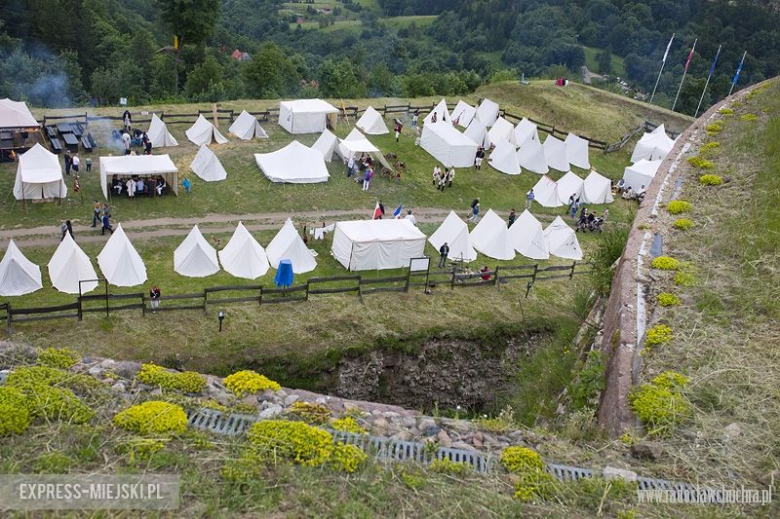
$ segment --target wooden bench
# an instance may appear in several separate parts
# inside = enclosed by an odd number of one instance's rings
[[[90,133],[81,138],[82,147],[86,153],[91,153],[95,147],[97,147],[95,142]]]
[[[51,138],[50,140],[52,151],[53,153],[57,154],[62,152],[63,150],[63,146],[59,139],[57,138]]]
[[[56,127],[52,126],[46,126],[45,129],[48,137],[51,139],[57,138],[58,134],[58,131]]]

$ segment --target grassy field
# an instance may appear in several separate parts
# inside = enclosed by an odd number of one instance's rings
[[[603,51],[601,49],[589,47],[582,47],[585,53],[586,65],[591,72],[598,73],[602,73],[597,62],[597,54]],[[612,53],[611,62],[611,69],[610,76],[625,77],[625,73],[624,58]]]
[[[424,27],[434,22],[437,17],[433,15],[428,16],[424,15],[418,15],[416,16],[404,16],[392,17],[383,19],[384,23],[398,28],[407,27],[413,23],[420,27]]]

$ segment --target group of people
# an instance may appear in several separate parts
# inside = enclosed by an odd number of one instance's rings
[[[129,110],[125,110],[122,117],[123,120],[124,130],[120,135],[119,131],[113,131],[113,138],[121,140],[124,147],[124,155],[136,154],[130,149],[133,145],[143,147],[145,155],[152,155],[152,144],[146,132],[139,129],[132,130],[132,116]]]
[[[70,154],[70,151],[66,150],[63,157],[65,170],[65,175],[71,175],[71,172],[77,177],[79,173],[81,165],[81,160],[79,157],[78,153]],[[87,172],[91,171],[92,164],[92,160],[88,157],[85,162],[86,170]]]
[[[97,200],[94,200],[93,205],[93,219],[91,227],[96,228],[99,222],[101,225],[101,235],[105,235],[105,231],[109,231],[110,234],[113,234],[113,228],[110,222],[110,209],[107,203],[101,203]]]
[[[609,214],[609,210],[606,208],[603,214],[600,218],[595,211],[588,212],[587,208],[583,207],[580,214],[575,231],[578,232],[582,231],[583,232],[601,232],[603,223],[605,222]]]
[[[142,195],[155,196],[162,196],[167,190],[169,186],[162,175],[158,175],[156,179],[150,178],[146,180],[137,175],[127,178],[119,178],[118,175],[112,175],[111,188],[116,197],[125,193],[129,198]]]
[[[354,175],[357,183],[362,183],[362,191],[369,191],[371,181],[374,175],[374,167],[373,160],[368,153],[362,153],[360,157],[356,159],[354,156],[350,156],[347,163],[347,169],[346,174],[349,179]]]
[[[641,188],[639,190],[635,190],[630,186],[626,186],[625,180],[621,178],[617,183],[614,189],[619,196],[626,200],[636,200],[641,203],[644,199],[646,193],[646,189],[645,185],[641,185]]]
[[[452,187],[455,175],[455,168],[450,166],[449,170],[443,171],[438,164],[434,167],[433,174],[433,186],[439,190],[444,191],[445,187]]]

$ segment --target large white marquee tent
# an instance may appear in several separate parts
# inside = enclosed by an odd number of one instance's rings
[[[327,182],[329,175],[322,153],[306,146],[295,140],[283,148],[274,152],[263,154],[255,154],[256,162],[266,177],[273,182],[292,183],[312,183]]]
[[[183,276],[197,278],[206,277],[219,272],[219,265],[215,248],[203,237],[197,225],[195,225],[182,243],[174,250],[174,271]]]
[[[127,287],[143,284],[147,279],[146,266],[119,223],[97,258],[98,264],[106,280],[112,285]]]
[[[242,140],[250,140],[254,138],[268,138],[267,134],[261,126],[255,116],[244,110],[228,129],[229,133]]]
[[[0,296],[19,296],[34,292],[42,288],[40,267],[28,260],[15,244],[13,240],[11,240],[0,264]]]
[[[37,142],[31,149],[19,156],[15,184],[13,190],[14,197],[18,200],[38,200],[54,198],[64,198],[67,194],[67,189],[58,158]]]
[[[384,120],[381,114],[372,107],[369,106],[359,120],[357,121],[356,126],[358,128],[368,135],[382,135],[390,133]]]
[[[456,106],[451,113],[452,122],[466,129],[470,125],[476,114],[476,109],[472,106],[460,99]]]
[[[291,134],[321,133],[327,128],[327,115],[340,112],[339,110],[330,104],[320,99],[307,99],[305,100],[283,101],[280,104],[279,124]]]
[[[336,223],[331,252],[335,259],[350,271],[377,270],[409,267],[411,258],[423,257],[426,238],[409,220],[402,219],[386,220],[348,221]]]
[[[265,250],[270,264],[273,268],[277,269],[281,260],[286,259],[291,260],[294,274],[300,274],[310,272],[316,268],[317,264],[314,257],[298,233],[291,219],[288,218],[281,229],[268,245]]]
[[[98,285],[97,274],[89,258],[76,243],[68,232],[67,232],[49,261],[48,270],[50,279],[54,288],[64,293],[73,294],[86,293],[95,289]]]
[[[567,160],[570,165],[583,169],[590,169],[589,156],[589,145],[588,141],[572,133],[569,133],[566,138],[565,143]]]
[[[650,183],[655,176],[662,160],[649,161],[645,159],[641,159],[634,164],[625,168],[623,178],[625,181],[625,188],[631,188],[635,191],[640,190],[643,185],[645,189],[649,187]]]
[[[264,275],[269,270],[269,262],[264,249],[247,230],[243,223],[239,222],[236,229],[228,243],[219,253],[219,259],[225,271],[236,277],[253,280]]]
[[[515,256],[515,250],[513,245],[510,240],[506,222],[502,219],[490,208],[485,215],[474,228],[471,232],[471,238],[473,246],[479,252],[488,257],[500,260],[512,260]]]
[[[132,176],[147,177],[162,175],[167,177],[167,184],[174,194],[178,194],[178,170],[168,155],[133,155],[100,157],[99,161],[100,167],[100,176],[101,188],[105,198],[109,198],[111,194],[108,178],[116,174],[121,177],[128,177]]]
[[[458,261],[469,262],[476,260],[477,253],[472,244],[467,224],[462,219],[458,217],[454,211],[450,211],[450,213],[436,231],[428,238],[428,242],[432,244],[438,251],[445,242],[449,245],[449,259]]]
[[[612,187],[610,179],[607,178],[595,171],[591,171],[584,181],[583,185],[582,202],[590,204],[603,204],[612,203],[614,200],[612,193]]]
[[[550,254],[562,258],[578,261],[582,259],[583,255],[574,230],[566,224],[559,215],[544,231],[548,245]]]
[[[549,259],[549,252],[547,243],[541,223],[527,210],[525,210],[508,230],[509,238],[510,242],[517,252],[526,257],[531,259],[544,260]]]
[[[166,125],[157,115],[153,113],[149,128],[147,132],[147,135],[152,144],[153,148],[174,146],[178,146],[178,142],[169,132]]]
[[[223,180],[227,178],[227,173],[214,152],[205,145],[202,145],[199,150],[190,166],[191,170],[202,179],[208,182]]]
[[[479,145],[461,133],[449,123],[439,122],[441,123],[428,124],[424,126],[421,138],[421,147],[429,153],[446,167],[470,167],[473,163]]]
[[[18,101],[14,101],[8,98],[0,99],[0,129],[14,129],[35,128],[39,127],[39,124],[30,111],[25,102]]]

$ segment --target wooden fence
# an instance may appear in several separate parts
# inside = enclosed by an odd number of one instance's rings
[[[355,293],[362,302],[364,296],[379,293],[405,293],[415,289],[427,289],[448,286],[452,290],[489,286],[500,287],[514,280],[527,280],[525,298],[535,283],[562,278],[572,279],[574,275],[590,273],[589,262],[574,262],[570,265],[540,267],[540,265],[498,266],[488,271],[476,271],[455,267],[448,269],[413,271],[409,270],[403,275],[374,278],[351,275],[309,278],[304,284],[280,288],[257,285],[239,285],[208,287],[196,293],[164,295],[160,297],[160,304],[155,308],[151,308],[151,301],[145,293],[111,294],[106,280],[100,280],[104,289],[101,293],[79,295],[74,303],[53,306],[30,308],[17,308],[8,303],[0,303],[0,319],[5,320],[7,332],[11,333],[13,324],[18,323],[59,319],[83,320],[85,315],[93,313],[109,316],[113,313],[131,310],[140,310],[143,316],[148,312],[199,311],[206,313],[210,306],[240,303],[254,303],[259,305],[308,301],[310,296]]]

